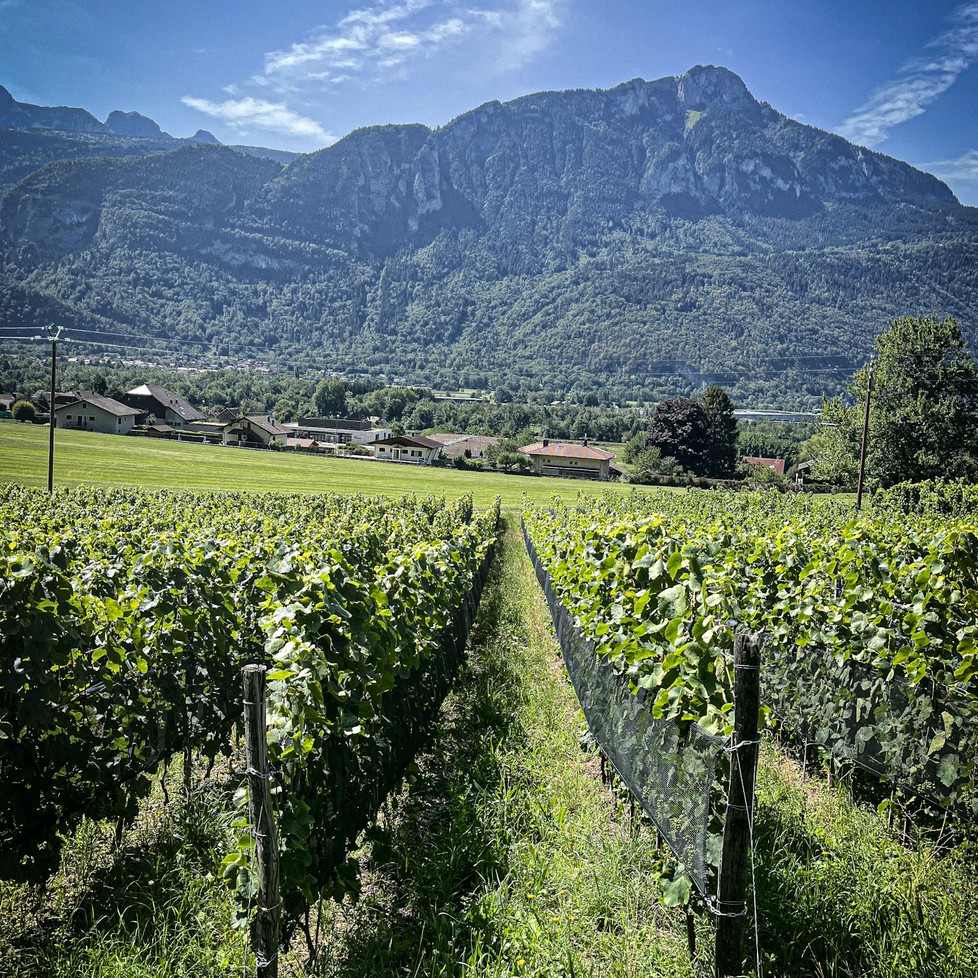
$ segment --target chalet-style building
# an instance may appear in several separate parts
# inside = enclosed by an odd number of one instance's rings
[[[268,415],[245,417],[224,427],[223,432],[223,444],[234,446],[250,446],[254,447],[276,445],[285,446],[290,433],[288,429],[274,421],[272,417]]]
[[[366,420],[322,417],[302,418],[295,422],[288,422],[283,425],[289,430],[290,437],[312,439],[322,444],[350,444],[371,445],[381,439],[388,438],[393,434],[389,428],[374,428],[371,422]]]
[[[436,458],[442,446],[438,442],[424,436],[392,435],[392,436],[375,441],[372,446],[378,459],[390,461],[410,462],[415,464],[428,465]]]
[[[181,396],[159,385],[151,384],[144,384],[129,391],[122,395],[122,401],[137,410],[139,414],[147,417],[152,416],[158,423],[168,423],[178,427],[187,423],[204,420],[204,415]]]
[[[89,391],[80,391],[72,402],[55,408],[56,427],[66,429],[91,431],[110,434],[127,434],[135,425],[138,412],[134,408],[108,397]]]
[[[607,480],[610,475],[610,461],[616,457],[612,453],[583,444],[544,441],[522,447],[518,450],[532,460],[534,472],[543,475],[584,479]]]

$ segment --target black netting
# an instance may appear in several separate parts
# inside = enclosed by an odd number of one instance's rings
[[[942,805],[954,805],[978,817],[975,763],[978,752],[978,705],[972,695],[926,681],[914,686],[888,669],[883,674],[872,665],[852,658],[840,663],[827,650],[815,648],[776,650],[772,643],[767,647],[761,677],[761,699],[793,732],[847,760]]]
[[[681,727],[672,721],[654,720],[642,696],[629,692],[628,681],[611,660],[596,654],[593,644],[584,637],[570,613],[558,600],[549,575],[541,563],[524,527],[524,539],[538,578],[545,593],[567,669],[593,737],[614,768],[663,836],[700,892],[707,898],[715,895],[715,868],[719,861],[719,837],[710,834],[710,807],[718,757],[723,753],[725,741],[694,724]]]

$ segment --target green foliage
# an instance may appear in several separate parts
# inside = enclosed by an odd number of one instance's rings
[[[11,415],[15,421],[30,422],[36,421],[36,408],[30,401],[22,400],[18,400],[11,406]]]
[[[867,481],[872,485],[886,487],[902,482],[944,478],[973,480],[978,474],[978,372],[955,320],[906,317],[892,321],[876,342],[876,358],[874,362],[866,466]],[[839,399],[827,403],[823,415],[835,426],[806,448],[817,461],[816,476],[850,486],[858,466],[869,366],[858,371],[848,389],[854,404],[846,408]]]
[[[734,416],[734,406],[727,393],[720,387],[715,385],[708,388],[702,396],[702,406],[707,419],[708,443],[706,453],[704,474],[716,478],[732,478],[736,472],[738,461],[738,433],[737,422]]]
[[[936,516],[952,516],[958,518],[973,518],[978,511],[978,486],[957,482],[936,481],[917,483],[902,483],[874,492],[872,499],[873,509],[880,512],[903,514],[924,514]]]
[[[654,410],[646,434],[647,447],[656,449],[664,456],[674,458],[682,468],[697,474],[704,472],[708,464],[706,458],[710,443],[710,431],[708,417],[700,401],[689,398],[674,398],[659,403]]]
[[[469,593],[493,537],[498,507],[476,516],[469,498],[447,507],[442,501],[405,499],[396,506],[380,499],[118,491],[59,491],[53,499],[38,491],[6,487],[0,591],[0,627],[6,656],[0,666],[0,775],[8,787],[3,803],[4,873],[42,875],[57,853],[59,833],[86,814],[131,817],[150,784],[146,774],[177,751],[192,748],[210,758],[229,749],[230,729],[240,715],[240,666],[265,659],[273,666],[270,742],[279,770],[291,775],[283,802],[284,881],[291,906],[312,887],[330,887],[351,832],[349,824],[311,862],[303,842],[333,787],[305,765],[335,754],[336,744],[354,740],[367,745],[385,692],[401,684],[439,648],[463,596]],[[356,753],[366,785],[386,782]],[[233,864],[235,878],[247,877],[247,852]]]
[[[853,517],[846,509],[773,495],[701,493],[695,495],[616,499],[527,512],[527,527],[563,601],[601,653],[618,661],[636,689],[647,689],[653,717],[697,722],[711,731],[730,732],[730,694],[726,674],[735,625],[742,624],[765,637],[768,699],[807,734],[946,803],[978,809],[974,758],[976,729],[975,681],[978,676],[978,638],[973,618],[978,610],[978,538],[971,523],[924,516],[894,520],[890,512]]]

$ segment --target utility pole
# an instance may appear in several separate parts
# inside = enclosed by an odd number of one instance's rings
[[[55,412],[56,377],[57,349],[57,342],[63,330],[63,326],[57,326],[51,324],[46,327],[47,337],[51,345],[50,395],[49,408],[49,448],[48,471],[48,490],[49,494],[53,493],[53,481],[56,419]]]
[[[873,360],[871,359],[868,366],[868,372],[861,446],[857,493],[856,510],[861,509],[867,448],[870,402],[872,389],[873,371]]]

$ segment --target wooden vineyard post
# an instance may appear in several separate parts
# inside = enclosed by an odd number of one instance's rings
[[[743,975],[746,953],[747,898],[755,780],[758,750],[760,638],[741,631],[735,635],[734,654],[734,729],[730,763],[730,776],[724,825],[719,883],[719,913],[716,937],[716,978]]]
[[[252,663],[243,667],[244,714],[248,788],[249,821],[254,839],[258,880],[257,909],[253,930],[253,936],[258,978],[277,978],[277,954],[279,945],[281,909],[279,886],[279,861],[277,836],[268,777],[265,698],[266,694],[266,668]]]

